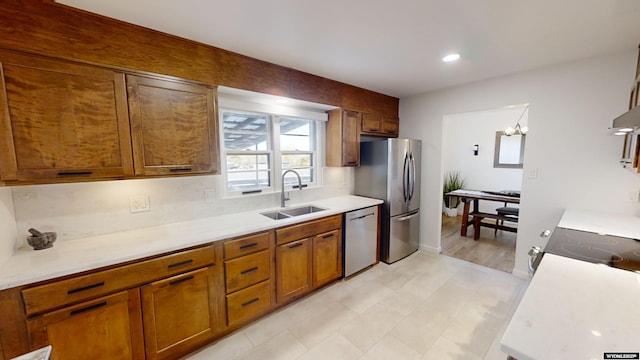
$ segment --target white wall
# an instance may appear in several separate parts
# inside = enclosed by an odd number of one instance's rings
[[[17,240],[16,230],[17,232],[13,201],[10,188],[0,188],[0,263],[5,260],[13,254]]]
[[[627,200],[631,191],[637,193],[640,188],[640,175],[632,174],[618,166],[622,143],[621,138],[608,135],[607,129],[614,117],[626,111],[629,93],[634,78],[636,55],[634,49],[628,52],[604,56],[470,84],[463,86],[401,99],[400,103],[401,135],[423,139],[423,171],[421,204],[424,213],[420,239],[423,250],[440,251],[440,226],[442,175],[442,149],[443,119],[444,115],[500,107],[511,104],[530,103],[528,123],[530,130],[527,136],[519,229],[514,274],[525,276],[527,269],[527,251],[531,246],[547,244],[537,236],[545,228],[554,228],[566,208],[583,209],[623,214],[635,214],[639,204]]]
[[[520,123],[523,126],[527,124],[527,117],[524,105],[493,109],[445,115],[443,122],[442,153],[442,162],[443,174],[455,171],[459,172],[465,183],[465,188],[469,189],[498,191],[503,190],[521,190],[523,170],[516,168],[494,168],[495,132],[504,130],[508,126],[513,127],[520,116],[524,114]],[[493,202],[480,202],[481,211],[492,211],[505,204]],[[474,156],[473,147],[475,143],[479,145],[478,155]]]
[[[109,233],[224,214],[270,207],[279,207],[281,193],[223,199],[217,194],[213,201],[206,202],[205,191],[219,189],[222,176],[190,176],[185,177],[97,182],[46,185],[20,186],[12,188],[15,211],[15,221],[13,226],[18,232],[17,246],[26,246],[27,230],[32,227],[45,231],[57,231],[59,241],[76,239],[94,235]],[[291,192],[291,200],[287,205],[351,193],[352,189],[352,169],[338,168],[324,168],[323,176],[325,187]],[[129,196],[148,195],[150,199],[150,211],[132,214],[129,210]]]

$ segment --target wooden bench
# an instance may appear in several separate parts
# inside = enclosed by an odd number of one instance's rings
[[[474,233],[474,240],[478,240],[480,236],[480,228],[485,227],[507,231],[512,232],[517,232],[517,227],[502,225],[484,222],[481,221],[486,218],[502,221],[514,222],[517,223],[519,217],[506,215],[489,213],[475,211],[468,214],[473,217]]]

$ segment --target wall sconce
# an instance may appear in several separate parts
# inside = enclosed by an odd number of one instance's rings
[[[474,156],[478,156],[479,149],[479,145],[477,144],[476,143],[473,147]]]

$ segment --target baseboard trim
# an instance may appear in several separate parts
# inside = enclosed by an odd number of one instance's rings
[[[419,247],[419,249],[425,252],[427,252],[436,254],[440,254],[442,250],[441,246],[435,247],[427,245],[421,244]]]

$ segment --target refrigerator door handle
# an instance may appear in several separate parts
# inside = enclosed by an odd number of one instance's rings
[[[403,177],[402,181],[403,191],[404,202],[407,203],[409,199],[409,174],[408,176],[409,168],[409,164],[410,160],[408,152],[404,157],[403,172]]]
[[[410,184],[409,201],[411,201],[413,197],[414,193],[416,172],[415,169],[415,160],[412,153],[410,153],[410,167],[409,172],[410,176],[409,181],[410,179]]]
[[[419,215],[419,210],[416,210],[409,214],[410,215],[404,216],[393,220],[400,222],[408,220],[414,217]]]

